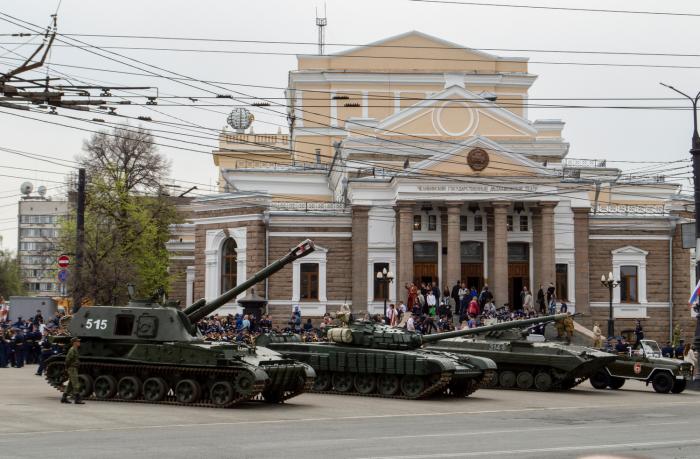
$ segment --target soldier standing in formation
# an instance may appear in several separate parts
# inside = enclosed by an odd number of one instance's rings
[[[75,337],[70,340],[72,345],[67,354],[65,360],[65,367],[68,374],[69,381],[60,403],[70,403],[68,397],[72,395],[74,398],[74,404],[84,404],[80,394],[80,384],[78,376],[79,360],[79,356],[80,338]]]

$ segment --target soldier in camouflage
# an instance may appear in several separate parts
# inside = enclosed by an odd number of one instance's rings
[[[72,395],[74,398],[74,404],[84,404],[80,394],[80,384],[78,376],[79,360],[79,356],[80,338],[74,337],[71,341],[71,347],[68,352],[65,359],[65,368],[68,375],[69,381],[60,403],[70,403],[68,397]]]

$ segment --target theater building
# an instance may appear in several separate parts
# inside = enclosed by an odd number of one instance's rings
[[[567,160],[569,145],[563,137],[564,121],[528,119],[528,92],[537,77],[529,72],[527,59],[494,56],[415,31],[335,54],[298,56],[298,68],[290,72],[285,96],[291,127],[287,132],[264,134],[227,129],[221,131],[215,156],[221,194],[195,199],[183,207],[189,222],[172,229],[171,272],[178,274],[171,293],[187,304],[200,297],[212,298],[280,256],[304,238],[313,238],[318,249],[255,288],[256,293],[267,298],[275,323],[283,325],[297,304],[305,317],[319,317],[347,302],[355,312],[382,312],[385,297],[390,303],[406,299],[404,284],[411,281],[435,282],[450,289],[458,279],[478,288],[488,283],[498,304],[519,304],[521,287],[555,284],[558,298],[585,315],[584,323],[604,322],[608,314],[608,290],[601,285],[600,276],[612,272],[621,283],[612,296],[617,330],[632,328],[633,319],[642,319],[648,336],[666,341],[673,326],[679,322],[688,338],[695,330],[687,302],[693,280],[691,250],[682,248],[680,224],[686,222],[691,201],[663,176],[647,174],[627,175],[602,160]],[[383,268],[395,273],[395,281],[387,287],[375,279]]]

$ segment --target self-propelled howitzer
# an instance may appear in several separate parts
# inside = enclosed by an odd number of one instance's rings
[[[482,383],[483,387],[493,388],[548,391],[568,390],[590,377],[614,360],[610,355],[587,347],[545,341],[543,335],[531,334],[525,321],[503,322],[506,328],[498,330],[482,330],[477,336],[456,337],[427,345],[429,349],[459,354],[474,355],[492,359],[498,366],[498,376]],[[530,320],[530,324],[545,325],[553,321],[573,320],[573,316],[566,314],[539,317]]]
[[[343,327],[331,328],[327,333],[328,342],[316,343],[303,343],[296,335],[264,335],[258,338],[258,343],[280,352],[287,357],[307,363],[313,367],[317,375],[312,391],[324,393],[350,394],[415,399],[439,395],[465,397],[477,389],[480,383],[490,381],[496,372],[496,364],[489,358],[431,350],[421,347],[425,344],[455,337],[509,328],[510,325],[498,324],[489,326],[430,335],[423,335],[403,329],[367,321],[358,321]],[[521,321],[524,327],[535,322]]]
[[[305,256],[314,250],[313,241],[306,240],[294,248],[286,255],[253,275],[244,282],[210,301],[200,300],[185,310],[151,301],[131,301],[125,306],[97,306],[82,308],[71,317],[69,328],[70,336],[81,338],[79,375],[83,397],[94,397],[101,400],[134,401],[154,403],[194,404],[201,406],[228,407],[260,396],[266,402],[281,402],[302,392],[311,386],[315,373],[310,366],[281,356],[272,350],[243,343],[207,342],[198,330],[197,322],[232,300],[248,288],[270,276],[298,258]],[[47,381],[60,390],[66,378],[64,374],[64,353],[47,359]]]

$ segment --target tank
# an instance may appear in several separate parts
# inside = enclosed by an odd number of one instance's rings
[[[456,337],[431,344],[429,348],[434,350],[485,357],[494,360],[498,367],[497,376],[484,382],[483,387],[492,388],[549,391],[557,391],[568,390],[584,381],[615,360],[610,354],[581,346],[545,341],[543,335],[532,334],[525,323],[515,321],[503,323],[511,326],[506,329],[483,331],[478,336],[466,337]],[[559,314],[533,319],[538,324],[545,324],[566,318],[569,314]]]
[[[83,397],[104,400],[223,407],[229,407],[253,399],[260,399],[272,403],[278,403],[297,395],[311,387],[315,373],[309,365],[292,360],[264,347],[235,343],[205,341],[196,325],[199,320],[211,314],[249,288],[280,270],[286,265],[314,251],[314,243],[307,239],[292,249],[288,254],[256,273],[244,282],[210,301],[200,299],[183,311],[173,305],[164,305],[152,300],[130,301],[126,306],[101,306],[83,307],[72,316],[68,325],[70,336],[63,338],[66,343],[73,337],[81,338],[79,375]],[[50,385],[62,391],[67,378],[64,371],[65,354],[59,354],[46,360],[46,377]]]
[[[311,392],[414,399],[419,399],[437,396],[466,397],[479,388],[479,384],[490,381],[496,374],[496,364],[488,357],[423,348],[424,345],[455,337],[498,330],[511,327],[502,324],[430,335],[424,335],[370,321],[357,321],[343,327],[332,328],[327,331],[328,342],[312,343],[301,342],[297,335],[260,335],[257,342],[281,353],[285,356],[311,365],[317,373]],[[530,325],[533,321],[524,320],[522,326]]]

